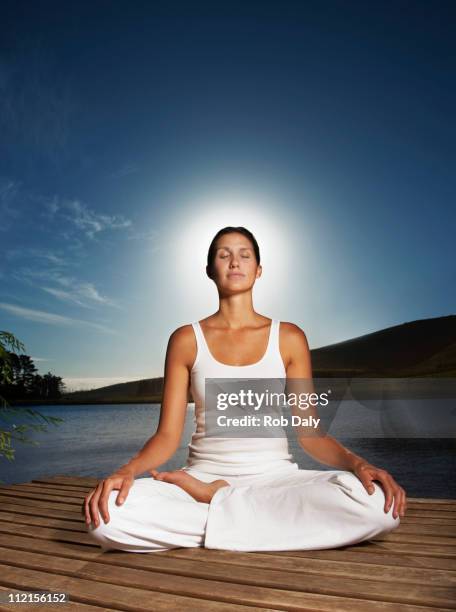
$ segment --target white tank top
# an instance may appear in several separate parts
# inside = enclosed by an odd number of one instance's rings
[[[206,437],[204,429],[205,413],[205,378],[286,378],[286,370],[279,349],[279,331],[280,321],[273,319],[271,324],[266,352],[260,360],[253,364],[238,366],[224,364],[215,359],[210,352],[199,322],[192,322],[197,344],[197,355],[191,371],[191,390],[195,405],[195,422],[196,428],[191,438],[186,466],[202,472],[220,475],[230,476],[250,474],[254,475],[292,465],[293,458],[288,449],[288,441],[286,437],[272,438],[234,438]]]

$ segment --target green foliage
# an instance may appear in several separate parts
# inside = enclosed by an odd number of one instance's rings
[[[26,350],[24,344],[17,339],[15,337],[12,333],[5,331],[0,331],[0,383],[12,383],[13,379],[13,373],[11,361],[12,361],[11,353],[7,350],[6,346],[9,346],[12,351]]]
[[[59,396],[61,392],[62,378],[53,376],[50,372],[43,377],[36,374],[36,368],[31,358],[26,355],[17,355],[15,351],[25,351],[25,346],[12,333],[5,331],[0,331],[0,386],[13,394],[15,390],[25,395],[32,395],[38,391],[42,397]],[[0,455],[11,461],[15,459],[15,450],[12,446],[12,441],[17,440],[25,444],[40,445],[37,441],[28,438],[25,434],[30,429],[37,431],[47,431],[45,424],[38,422],[42,419],[45,423],[57,424],[65,419],[44,415],[30,408],[17,407],[11,406],[5,398],[0,394],[0,421],[8,423],[19,415],[24,415],[31,420],[35,419],[38,423],[34,422],[17,425],[13,423],[11,429],[3,429],[0,423]]]

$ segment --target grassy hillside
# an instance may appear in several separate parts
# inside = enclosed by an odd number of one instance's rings
[[[314,376],[360,376],[383,377],[430,376],[456,376],[456,315],[408,322],[342,342],[319,348],[311,351]]]

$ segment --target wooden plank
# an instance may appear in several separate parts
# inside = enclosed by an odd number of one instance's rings
[[[309,576],[303,582],[303,578],[294,574],[288,575],[282,573],[281,581],[285,587],[258,586],[255,579],[244,571],[244,583],[236,583],[226,573],[224,581],[191,578],[147,570],[113,566],[100,562],[83,563],[83,567],[74,573],[75,560],[60,558],[53,568],[59,569],[59,577],[62,578],[62,573],[80,581],[119,586],[123,588],[132,588],[153,591],[153,600],[158,593],[172,596],[191,597],[198,601],[198,611],[201,601],[264,607],[271,609],[302,610],[304,598],[310,594],[340,596],[340,588],[343,587],[343,596],[358,599],[351,594],[352,590],[357,590],[361,595],[359,599],[372,610],[371,602],[384,603],[385,586],[372,580],[360,581],[347,579],[334,581],[333,579]],[[444,602],[449,601],[451,606],[452,600],[448,597],[454,591],[442,587],[424,588],[420,586],[407,584],[400,589],[394,584],[389,584],[385,599],[391,603],[401,602],[406,605],[410,600],[419,605],[427,605],[428,599],[432,601],[431,605],[445,607]],[[49,558],[45,555],[16,551],[17,557],[11,559],[9,563],[20,563],[22,567],[13,569],[23,571],[31,570],[40,571]],[[0,565],[0,582],[3,581],[4,568]],[[45,575],[55,577],[55,573],[47,571]],[[258,579],[265,580],[259,571]],[[422,602],[416,601],[419,596]]]
[[[456,574],[435,569],[429,578],[428,571],[421,568],[404,572],[398,576],[396,567],[389,567],[389,563],[379,562],[371,567],[366,568],[364,564],[345,563],[341,561],[323,562],[317,558],[314,563],[308,558],[305,565],[301,562],[284,557],[278,560],[275,558],[271,561],[270,557],[256,553],[253,559],[251,553],[243,553],[232,552],[230,557],[231,563],[274,569],[282,568],[287,571],[300,571],[313,572],[312,568],[315,566],[314,573],[351,576],[359,579],[363,578],[370,579],[374,570],[376,574],[376,579],[389,581],[394,580],[401,582],[415,582],[420,584],[424,581],[434,584],[449,584],[456,583]],[[74,527],[72,523],[50,519],[31,517],[32,521],[30,524],[82,532],[86,534],[85,525]],[[197,555],[207,563],[211,561],[213,551],[209,551],[201,548]],[[175,552],[174,556],[182,559],[183,555]],[[163,571],[163,564],[153,566]],[[7,513],[0,512],[0,517],[4,518]],[[263,562],[259,563],[261,558]]]
[[[84,496],[74,495],[68,496],[62,496],[57,490],[54,492],[49,492],[41,490],[34,491],[24,488],[22,489],[18,487],[2,487],[1,491],[2,495],[6,494],[12,497],[16,497],[32,499],[39,499],[55,501],[57,503],[68,503],[76,505],[80,504]]]
[[[79,490],[79,491],[72,489],[61,487],[56,487],[32,484],[27,482],[26,484],[14,485],[10,487],[4,487],[4,489],[16,490],[20,491],[40,493],[45,493],[59,496],[60,498],[65,497],[78,500],[81,500],[85,497],[86,493],[84,489]]]
[[[88,561],[103,555],[104,554],[98,546],[89,546],[79,543],[71,543],[58,541],[38,539],[28,536],[8,534],[0,533],[0,546],[13,549],[40,552],[44,554],[55,555],[72,558],[75,558]]]
[[[43,482],[31,481],[27,483],[15,483],[14,487],[15,486],[23,486],[28,485],[41,488],[45,488],[57,490],[59,489],[63,489],[72,491],[76,493],[83,493],[87,491],[92,490],[97,485],[96,481],[93,485],[85,484],[63,483]]]
[[[185,549],[174,549],[161,553],[161,558],[165,555],[170,558],[183,559],[189,559],[206,564],[238,565],[266,569],[316,573],[323,572],[332,575],[345,575],[361,579],[366,578],[370,579],[375,571],[375,579],[382,580],[394,580],[401,582],[428,581],[430,576],[432,583],[435,575],[438,584],[452,584],[456,583],[455,563],[450,567],[445,566],[448,560],[443,560],[428,558],[428,563],[423,566],[417,566],[413,557],[400,556],[397,558],[390,555],[366,555],[360,558],[346,553],[336,554],[334,550],[322,551],[308,551],[307,557],[301,554],[299,558],[293,557],[268,555],[261,553],[245,553],[241,552],[208,550],[203,548],[189,548]],[[433,573],[429,571],[432,567]]]
[[[448,559],[456,559],[456,553],[449,547],[439,546],[428,544],[419,545],[411,543],[405,544],[397,542],[393,543],[385,541],[375,541],[370,540],[346,547],[339,547],[333,550],[349,550],[354,552],[361,551],[368,554],[382,552],[384,553],[401,555],[402,554],[431,557],[438,557]],[[263,551],[263,554],[280,555],[291,555],[298,556],[307,552],[319,552],[317,551]]]
[[[281,571],[330,576],[342,576],[370,580],[375,571],[375,580],[401,582],[421,584],[425,582],[429,584],[444,586],[452,584],[456,586],[456,573],[435,568],[432,574],[427,569],[411,567],[403,567],[399,575],[396,567],[392,567],[385,563],[371,564],[368,568],[363,564],[337,560],[338,561],[307,558],[305,562],[298,558],[284,557],[279,559],[256,553],[232,553],[231,556],[224,557],[224,564],[230,559],[231,564],[235,566],[230,568],[231,577],[238,575],[238,581],[242,583],[245,569],[237,567],[248,565],[250,574],[254,570],[262,571],[267,570]],[[108,555],[103,558],[105,563],[120,564],[131,567],[138,567],[182,575],[206,578],[223,578],[226,572],[226,568],[212,561],[212,552],[204,549],[196,549],[193,559],[176,553],[166,558],[161,554],[151,554],[146,557],[132,558],[130,555],[126,558]],[[25,549],[44,552],[41,541],[33,541],[34,546]],[[58,547],[52,549],[52,554],[57,555],[61,554]],[[273,578],[269,574],[267,584],[273,586]],[[73,553],[72,558],[85,558]],[[205,562],[194,562],[199,558]],[[10,548],[9,544],[3,548]],[[9,557],[5,551],[5,558]]]
[[[426,503],[441,504],[449,504],[453,505],[456,510],[456,499],[448,498],[449,499],[443,498],[421,498],[413,497],[411,498],[407,498],[410,499],[413,503],[422,504],[420,503],[428,504]]]
[[[402,533],[421,533],[425,535],[435,535],[448,537],[452,538],[456,538],[456,525],[423,524],[415,523],[401,523],[399,528]]]
[[[456,516],[456,506],[451,504],[445,503],[438,504],[421,502],[422,503],[415,503],[407,497],[407,504],[408,508],[411,508],[417,510],[432,510],[438,512],[444,511],[450,513],[451,515]]]
[[[314,594],[351,597],[357,599],[367,598],[371,601],[437,606],[451,608],[454,602],[454,589],[445,587],[431,587],[407,583],[403,585],[389,582],[387,589],[384,583],[372,580],[357,580],[345,577],[341,579],[321,575],[316,576],[308,574],[304,578],[300,575],[293,573],[275,572],[266,570],[242,572],[242,583],[231,574],[224,573],[224,580],[204,580],[144,570],[110,566],[108,570],[107,564],[89,563],[78,573],[83,576],[96,576],[97,580],[144,587],[157,588],[184,595],[191,594],[198,597],[215,598],[235,603],[243,602],[252,605],[265,605],[276,608],[282,606],[288,610],[302,610],[302,601],[301,594]],[[269,589],[267,585],[275,587]]]
[[[265,608],[236,605],[215,601],[210,601],[170,594],[109,583],[101,583],[91,580],[66,576],[22,568],[10,567],[0,563],[0,584],[4,586],[11,586],[15,588],[32,588],[36,590],[50,590],[68,593],[70,599],[78,602],[111,607],[117,609],[135,612],[149,611],[156,612],[188,612],[193,609],[203,612],[264,612]]]
[[[241,584],[245,579],[245,566],[249,567],[249,580],[255,579],[259,581],[266,579],[265,585],[275,586],[275,579],[282,580],[282,573],[294,573],[308,577],[310,575],[330,577],[341,577],[359,580],[372,580],[375,576],[375,581],[379,581],[412,584],[424,584],[439,586],[456,586],[456,572],[435,569],[432,573],[427,569],[408,567],[402,567],[399,575],[396,567],[392,567],[385,564],[372,564],[366,568],[362,563],[355,563],[339,560],[328,560],[316,559],[309,557],[304,560],[284,557],[280,559],[263,557],[260,553],[244,553],[243,559],[236,558],[237,553],[232,552],[230,556],[225,556],[222,562],[217,563],[212,561],[213,555],[206,555],[204,562],[198,561],[198,553],[202,553],[204,549],[196,549],[193,558],[181,556],[177,554],[164,558],[161,554],[158,560],[151,555],[144,561],[136,560],[127,562],[129,566],[168,572],[176,574],[214,579],[225,579],[227,568],[228,558],[231,562],[229,569],[230,575],[230,581],[235,580]],[[124,561],[116,557],[112,563],[125,565]],[[110,563],[112,558],[108,554],[103,562]]]
[[[82,521],[60,519],[26,515],[21,515],[17,513],[9,513],[0,511],[0,525],[4,523],[12,523],[16,525],[33,525],[37,527],[54,527],[86,534],[87,532],[85,525]]]
[[[0,514],[0,537],[3,541],[2,556],[7,551],[22,558],[27,555],[32,566],[39,556],[42,564],[28,569],[42,570],[44,557],[54,560],[49,569],[50,573],[83,573],[82,578],[93,578],[103,568],[99,581],[112,581],[121,571],[140,572],[160,577],[162,586],[152,588],[165,592],[163,576],[171,582],[180,578],[183,592],[169,594],[205,601],[210,600],[205,583],[224,583],[236,586],[235,601],[226,601],[217,594],[218,601],[245,607],[272,605],[276,609],[302,610],[302,595],[310,598],[306,609],[325,609],[335,608],[335,598],[340,598],[346,610],[363,610],[367,603],[370,609],[390,609],[400,603],[402,611],[410,606],[416,611],[420,606],[424,609],[451,609],[454,605],[454,591],[448,588],[455,580],[456,532],[456,500],[433,500],[418,498],[409,507],[397,530],[354,546],[316,551],[288,551],[253,553],[208,550],[203,548],[179,549],[148,555],[132,555],[117,551],[103,554],[87,533],[80,509],[84,495],[93,485],[69,478],[66,482],[25,483],[0,488],[0,501],[4,501]],[[286,608],[283,597],[276,598],[279,590],[299,596],[299,602],[290,598]],[[301,582],[304,574],[306,588],[285,582],[297,577]],[[390,591],[385,595],[378,586],[388,581]],[[324,587],[312,582],[325,576]],[[245,588],[254,599],[245,600]],[[218,553],[233,555],[222,560]],[[361,583],[364,590],[358,592],[355,585]],[[370,599],[363,599],[367,587]],[[184,591],[191,582],[191,593]],[[269,597],[266,604],[262,598],[265,594]],[[30,548],[30,541],[34,543],[33,553]],[[273,595],[266,593],[267,589],[274,591]],[[19,524],[21,535],[17,534]]]
[[[44,554],[27,551],[18,551],[14,549],[0,547],[0,558],[9,565],[13,566],[26,567],[32,568],[52,573],[60,573],[75,574],[87,564],[86,560]]]
[[[4,502],[9,503],[13,503],[34,508],[35,507],[43,509],[46,508],[51,508],[71,511],[76,512],[78,507],[73,504],[69,504],[58,502],[58,503],[51,501],[47,500],[35,499],[31,499],[27,497],[10,495],[2,495],[0,491],[0,505],[3,505]]]
[[[31,480],[32,483],[43,483],[56,484],[85,486],[89,487],[96,486],[100,479],[92,477],[75,476],[59,475],[54,475],[56,476],[36,478]]]
[[[228,552],[229,551],[209,551],[202,549],[179,549],[183,552],[205,552],[211,554],[216,554]],[[332,554],[340,552],[340,550],[336,550],[332,550],[322,551],[308,551],[307,554],[313,554],[311,555],[322,554]],[[61,544],[54,542],[49,542],[42,540],[32,540],[36,544],[59,545],[60,547]],[[119,554],[123,559],[127,559],[136,558],[139,562],[138,555],[126,555],[123,553],[114,553],[114,555]],[[230,554],[239,555],[244,554],[250,557],[255,557],[259,553],[232,553]],[[78,551],[82,549],[89,549],[92,547],[80,546],[72,546],[73,549]],[[306,606],[306,609],[328,609],[330,608],[313,607],[317,604],[313,601],[312,608]],[[360,609],[362,610],[364,608],[354,608],[352,604],[348,603],[351,610]],[[143,559],[152,557],[152,555],[139,555]],[[160,556],[169,554],[174,551],[168,551],[164,553],[160,553],[159,557]],[[10,545],[15,543],[11,541],[11,537],[6,538]],[[351,600],[343,597],[343,601],[346,603]],[[369,600],[369,610],[374,609]],[[367,602],[362,602],[360,606],[366,606]],[[16,542],[22,538],[17,537],[15,538]],[[331,603],[332,606],[336,605],[336,601]],[[401,610],[405,609],[404,605],[401,605]],[[108,558],[112,553],[108,553]],[[412,609],[417,610],[417,608],[415,607]],[[271,554],[267,553],[264,556]],[[338,607],[339,610],[343,608]],[[107,555],[101,555],[104,557]],[[159,555],[153,555],[155,557]],[[276,553],[272,553],[274,555]]]
[[[440,518],[440,516],[432,517],[424,517],[412,515],[409,515],[408,510],[403,518],[401,518],[401,526],[406,524],[427,525],[446,525],[456,527],[456,519]]]
[[[372,552],[381,551],[388,551],[392,554],[398,554],[402,553],[419,555],[445,557],[453,559],[456,558],[456,552],[453,547],[449,547],[422,543],[418,544],[414,543],[408,543],[384,541],[375,541],[371,540],[369,543],[369,548]]]
[[[141,570],[130,570],[123,568],[110,568],[101,563],[95,564],[85,564],[85,571],[80,573],[78,577],[98,580],[102,576],[104,582],[139,587],[161,592],[196,597],[202,597],[207,600],[221,600],[227,603],[253,603],[259,601],[262,607],[266,606],[269,599],[276,600],[280,596],[282,605],[286,605],[289,610],[298,610],[302,604],[302,598],[296,593],[266,588],[262,588],[234,584],[230,584],[228,589],[224,589],[225,584],[220,584],[216,581],[193,579]],[[20,563],[26,563],[28,568],[33,568],[32,563],[39,565],[39,555],[26,554],[25,557],[18,557],[25,560]],[[119,582],[118,578],[119,573],[122,577]]]
[[[32,525],[21,525],[20,530],[22,535],[31,536],[38,539],[47,540],[57,540],[63,542],[74,542],[94,546],[100,550],[100,547],[91,538],[88,533],[83,533],[79,532],[54,528],[50,528],[42,527],[38,528]],[[8,534],[9,533],[17,533],[18,528],[12,523],[4,523],[0,523],[0,533]]]
[[[449,512],[442,510],[428,510],[417,507],[417,509],[408,507],[406,512],[406,516],[411,517],[411,516],[425,518],[425,517],[432,518],[445,518],[451,520],[456,520],[456,518],[453,512]]]
[[[266,557],[266,567],[275,566],[274,569],[288,571],[288,566],[281,564],[281,558],[264,553],[237,553],[197,548],[177,549],[149,555],[116,554],[114,553],[104,554],[99,551],[98,547],[88,546],[41,540],[14,535],[0,535],[0,545],[6,548],[15,548],[19,550],[32,550],[50,555],[57,555],[89,560],[90,559],[102,559],[106,562],[134,566],[139,563],[141,568],[144,564],[159,558],[164,558],[177,555],[183,558],[201,559],[204,564],[209,558],[212,563],[219,561],[221,565],[231,562],[230,555],[237,563],[258,567],[262,566],[254,560],[258,557]],[[304,570],[307,566],[308,561],[314,557],[338,561],[337,553],[341,551],[335,550],[325,550],[321,551],[308,551],[307,556],[303,564]],[[385,562],[385,555],[375,555],[369,554],[361,556],[346,551],[343,558],[351,561],[357,560],[356,566],[367,561],[368,563],[377,561],[376,556],[380,557],[380,561]],[[420,564],[422,562],[429,568],[428,562],[452,562],[447,559],[439,559],[410,557],[405,558],[405,562]],[[389,555],[389,562],[397,560]],[[231,572],[230,568],[225,568],[225,572]],[[271,558],[268,564],[267,558]]]
[[[161,563],[168,562],[169,573],[149,569],[149,563],[157,563],[152,554],[143,559],[144,555],[128,555],[128,568],[124,563],[125,553],[111,552],[104,555],[103,560],[113,556],[120,558],[122,564],[117,567],[113,563],[101,562],[89,562],[22,551],[13,551],[9,550],[10,563],[18,563],[31,569],[41,569],[45,567],[50,570],[94,580],[128,586],[147,587],[157,591],[209,599],[216,593],[218,600],[227,602],[240,603],[248,601],[249,605],[261,605],[274,608],[285,602],[288,610],[296,602],[296,598],[288,598],[282,592],[277,600],[275,592],[268,593],[268,589],[311,593],[323,595],[342,596],[364,599],[368,593],[368,599],[373,600],[446,607],[451,607],[454,597],[454,590],[445,586],[390,582],[385,590],[385,582],[375,579],[355,579],[345,576],[330,576],[317,572],[313,574],[307,572],[304,580],[301,573],[251,568],[246,573],[245,568],[231,567],[229,573],[222,567],[215,564],[207,571],[200,563],[200,572],[204,572],[205,578],[183,575],[179,567],[187,564],[186,572],[189,572],[188,562],[175,560],[171,564],[169,559],[163,559]],[[139,570],[130,566],[138,563]],[[220,576],[214,576],[214,567]],[[195,563],[190,571],[195,572]]]
[[[434,536],[412,533],[407,533],[401,532],[400,528],[386,534],[375,536],[369,541],[376,542],[393,542],[416,543],[439,545],[447,547],[456,551],[456,541],[454,537]]]
[[[98,547],[62,545],[62,543],[18,536],[0,534],[0,546],[74,558],[89,560],[101,554],[103,562],[151,569],[192,576],[211,577],[223,576],[227,569],[224,565],[247,566],[261,570],[270,569],[280,571],[349,576],[361,579],[372,577],[372,572],[376,571],[376,580],[397,580],[401,582],[428,581],[432,584],[453,584],[456,579],[456,574],[444,565],[437,565],[435,559],[428,559],[428,564],[423,567],[416,567],[416,561],[412,558],[405,558],[399,574],[394,563],[397,559],[384,555],[378,555],[372,559],[367,556],[370,567],[366,567],[365,559],[351,556],[342,558],[332,553],[339,552],[334,550],[322,551],[309,551],[304,560],[299,557],[280,557],[259,553],[248,553],[210,550],[201,548],[175,549],[145,556],[125,555],[103,555]],[[433,572],[428,571],[429,567],[433,568]],[[233,567],[227,571],[233,572]]]
[[[443,558],[402,554],[398,555],[392,555],[388,552],[365,553],[360,551],[354,551],[348,549],[331,549],[311,551],[300,551],[298,556],[307,560],[303,563],[305,568],[309,559],[318,559],[339,562],[347,562],[358,565],[377,564],[397,568],[396,572],[404,567],[428,569],[440,569],[456,572],[456,560]],[[296,558],[294,551],[281,552],[280,554],[263,552],[247,553],[222,550],[211,550],[203,548],[180,548],[161,552],[159,556],[164,556],[193,559],[204,563],[211,562],[230,563],[242,565],[257,566],[263,562],[268,566],[281,567],[281,559]]]
[[[51,501],[57,504],[65,504],[70,506],[74,509],[79,506],[80,506],[82,502],[82,497],[80,502],[79,500],[70,498],[63,498],[57,494],[51,495],[53,494],[31,492],[15,490],[7,490],[3,489],[1,493],[1,497],[8,497],[12,499],[27,499],[34,500]]]
[[[418,523],[405,523],[402,521],[396,533],[406,534],[440,536],[451,538],[456,538],[456,525],[425,525]]]
[[[54,507],[47,508],[38,507],[34,505],[28,506],[29,505],[1,502],[0,507],[3,511],[25,516],[49,517],[66,519],[80,522],[82,516],[81,512],[77,512],[65,510],[59,508],[55,509]]]

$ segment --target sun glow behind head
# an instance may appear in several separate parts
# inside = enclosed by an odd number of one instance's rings
[[[176,272],[174,276],[176,284],[176,298],[184,301],[185,305],[191,307],[201,316],[218,305],[218,294],[214,283],[206,275],[207,252],[214,235],[225,226],[242,226],[251,231],[259,244],[262,269],[262,275],[255,283],[253,291],[255,309],[269,309],[280,303],[280,294],[284,290],[290,259],[289,255],[290,241],[280,214],[280,203],[274,203],[262,196],[255,198],[227,194],[223,195],[198,197],[196,201],[186,202],[185,210],[192,211],[186,216],[179,212],[179,230],[175,233]]]

